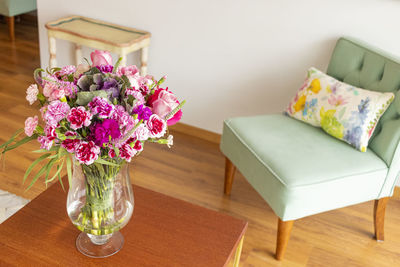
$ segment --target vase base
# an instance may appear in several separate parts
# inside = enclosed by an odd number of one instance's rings
[[[98,245],[94,244],[86,233],[82,232],[79,234],[76,240],[76,246],[79,252],[89,257],[96,258],[103,258],[111,256],[117,253],[122,247],[124,243],[124,239],[122,234],[118,231],[112,235],[106,243],[102,245]]]

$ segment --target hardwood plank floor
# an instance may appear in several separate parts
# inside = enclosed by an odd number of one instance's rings
[[[398,225],[400,218],[400,200],[394,199],[389,201],[386,213],[385,232],[385,242],[379,243],[373,239],[373,201],[305,218],[295,221],[284,260],[278,263],[274,258],[277,218],[266,203],[245,180],[243,176],[237,173],[233,185],[231,197],[223,196],[224,172],[225,161],[216,144],[181,133],[174,132],[175,145],[171,149],[153,144],[148,144],[143,154],[131,163],[131,177],[133,183],[147,188],[249,221],[249,227],[244,242],[240,266],[400,266],[400,231]],[[36,26],[23,22],[16,24],[16,40],[13,46],[8,40],[6,24],[0,24],[0,80],[0,143],[4,142],[14,131],[23,126],[25,118],[38,112],[25,101],[25,89],[33,82],[32,75],[33,69],[39,66],[38,36]],[[6,169],[0,173],[0,189],[31,199],[47,188],[40,180],[29,191],[25,192],[26,185],[22,185],[22,178],[25,171],[34,158],[33,154],[28,152],[37,148],[37,144],[32,143],[8,154],[6,158]]]

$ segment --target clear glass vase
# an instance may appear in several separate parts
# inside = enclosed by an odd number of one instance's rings
[[[127,163],[114,163],[115,165],[107,165],[95,163],[88,166],[74,160],[72,177],[67,199],[67,212],[72,222],[82,233],[77,237],[76,244],[78,250],[85,255],[90,257],[101,258],[110,256],[116,253],[122,248],[124,241],[123,235],[118,231],[127,224],[132,215],[134,207],[134,198]]]

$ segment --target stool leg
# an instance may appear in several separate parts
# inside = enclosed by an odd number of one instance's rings
[[[56,39],[53,37],[49,36],[48,38],[49,42],[49,52],[50,56],[49,61],[49,67],[51,68],[56,67],[57,63],[56,56]]]
[[[119,55],[121,58],[122,58],[119,66],[126,66],[127,62],[127,56],[124,52]]]
[[[82,55],[82,49],[81,45],[75,44],[75,61],[76,65],[77,65],[81,63]]]
[[[148,53],[148,47],[143,47],[141,51],[141,71],[140,71],[142,76],[145,76],[147,73],[147,69]]]
[[[14,22],[14,16],[8,17],[9,16],[5,16],[8,27],[9,35],[10,40],[13,41],[15,40]]]

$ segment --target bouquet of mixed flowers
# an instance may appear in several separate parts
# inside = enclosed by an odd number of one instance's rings
[[[166,138],[167,126],[174,124],[180,120],[182,115],[181,108],[185,101],[179,102],[175,95],[166,88],[160,88],[165,79],[156,80],[151,76],[140,76],[136,66],[119,67],[119,60],[113,67],[110,53],[97,50],[91,54],[92,64],[55,68],[45,71],[41,69],[35,70],[34,77],[38,85],[32,85],[27,89],[27,99],[32,106],[38,100],[41,106],[40,110],[43,126],[39,125],[39,116],[29,117],[25,122],[25,131],[26,137],[21,140],[17,140],[19,135],[24,131],[19,130],[10,140],[0,146],[2,154],[32,140],[36,140],[41,144],[41,149],[33,152],[45,153],[37,158],[27,170],[23,178],[24,182],[38,162],[47,161],[37,172],[28,188],[40,177],[44,176],[47,184],[58,177],[62,185],[60,173],[65,165],[71,183],[72,167],[71,155],[74,160],[81,165],[86,178],[91,186],[86,194],[94,196],[93,201],[107,201],[106,188],[113,187],[112,178],[119,170],[122,164],[129,161],[141,152],[146,141],[172,146],[173,138],[170,134]],[[83,216],[93,217],[89,209]],[[43,91],[39,92],[38,84]]]

